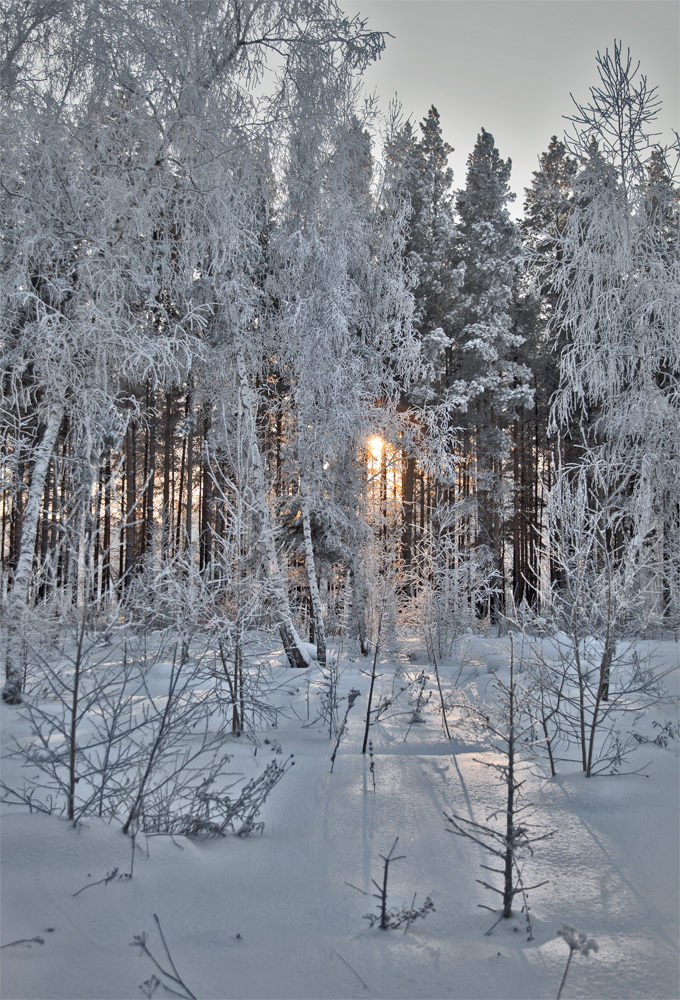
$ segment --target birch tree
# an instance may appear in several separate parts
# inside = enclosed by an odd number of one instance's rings
[[[141,172],[120,171],[117,176],[101,176],[101,159],[110,156],[122,122],[104,118],[98,128],[89,120],[61,124],[29,119],[23,151],[29,169],[10,173],[10,185],[4,188],[7,266],[3,274],[6,327],[3,349],[6,403],[11,412],[22,414],[20,424],[38,427],[22,528],[20,552],[7,605],[8,643],[7,655],[8,700],[17,700],[17,647],[33,556],[34,542],[46,474],[63,419],[89,426],[90,449],[79,458],[91,468],[102,448],[102,437],[113,429],[120,437],[123,422],[116,404],[118,394],[132,381],[149,377],[159,382],[179,376],[188,364],[196,319],[191,307],[171,318],[167,309],[159,327],[160,293],[172,249],[152,239],[160,210],[158,191]],[[23,450],[28,443],[19,437],[7,443],[11,454]],[[144,140],[143,127],[134,137],[137,142]]]
[[[409,379],[419,357],[410,326],[412,304],[399,254],[403,214],[397,206],[389,215],[377,203],[369,136],[357,110],[354,89],[342,75],[329,80],[321,102],[314,72],[298,80],[297,113],[305,118],[307,128],[291,137],[283,178],[283,195],[271,247],[271,274],[266,286],[272,305],[268,315],[268,335],[279,378],[285,386],[289,433],[287,441],[289,506],[298,513],[318,658],[325,660],[324,622],[318,584],[313,526],[333,521],[355,584],[354,597],[360,633],[364,632],[364,566],[358,557],[362,532],[360,521],[361,471],[366,435],[394,409],[399,383]]]
[[[677,528],[680,497],[677,469],[680,462],[680,247],[673,157],[679,152],[655,147],[652,129],[660,104],[658,94],[619,43],[597,57],[599,84],[591,88],[589,101],[575,104],[569,148],[582,164],[574,183],[576,202],[558,239],[559,253],[550,276],[558,295],[553,331],[566,342],[560,358],[560,384],[552,410],[552,430],[583,441],[579,463],[590,470],[594,498],[600,497],[603,510],[617,497],[619,529],[607,531],[609,555],[616,565],[630,558],[646,568],[637,581],[648,599],[649,613],[678,614],[667,604],[671,593],[677,602],[678,561]],[[656,558],[638,557],[647,548]]]

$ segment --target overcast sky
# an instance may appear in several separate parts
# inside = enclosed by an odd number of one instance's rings
[[[377,91],[385,108],[395,93],[416,125],[434,103],[440,114],[444,138],[456,149],[450,160],[456,189],[465,185],[466,159],[482,126],[493,134],[502,157],[513,159],[511,186],[518,195],[513,214],[520,214],[524,189],[553,133],[562,137],[566,123],[562,117],[572,112],[571,92],[579,101],[588,98],[588,87],[597,83],[596,53],[612,47],[615,37],[639,61],[650,86],[658,86],[664,108],[658,122],[668,142],[671,128],[680,129],[680,4],[675,0],[338,0],[348,15],[361,14],[372,28],[393,34],[380,61],[364,74],[367,88]]]

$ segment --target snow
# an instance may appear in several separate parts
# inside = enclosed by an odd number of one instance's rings
[[[480,885],[482,848],[446,830],[444,809],[484,822],[504,800],[495,772],[479,763],[493,754],[489,747],[452,722],[452,742],[444,740],[433,673],[422,725],[407,726],[413,714],[403,691],[388,714],[371,727],[375,781],[361,749],[370,663],[345,654],[340,658],[340,690],[360,689],[331,775],[330,758],[335,742],[321,722],[311,725],[319,704],[320,667],[315,662],[304,671],[277,666],[274,695],[279,701],[278,728],[254,736],[229,739],[230,771],[257,775],[279,750],[296,760],[262,808],[263,835],[196,840],[138,835],[132,866],[132,843],[116,824],[89,817],[75,828],[61,817],[2,806],[2,945],[41,935],[45,944],[15,944],[1,950],[1,995],[7,1000],[133,998],[158,970],[131,941],[145,931],[149,950],[166,966],[155,913],[181,978],[197,998],[504,998],[555,997],[569,952],[556,930],[570,924],[598,943],[598,953],[573,956],[562,997],[607,998],[677,998],[680,994],[678,964],[679,886],[678,739],[641,745],[630,762],[632,773],[586,779],[573,765],[563,765],[550,781],[536,764],[526,778],[539,822],[557,830],[553,838],[537,844],[526,877],[548,884],[530,893],[533,940],[527,940],[524,914],[500,922],[489,935],[496,898]],[[493,680],[490,670],[507,674],[508,641],[467,635],[440,668],[445,693],[455,678],[484,692]],[[436,910],[404,931],[370,928],[362,916],[375,909],[371,879],[382,879],[382,861],[397,836],[400,859],[389,866],[388,905],[421,905],[430,894]],[[397,668],[413,677],[428,663],[423,651],[411,646],[412,666],[403,653],[381,656],[376,695],[390,693]],[[17,709],[1,706],[3,752],[28,733]],[[674,670],[668,681],[674,696],[678,687],[678,644],[656,644],[658,668]],[[5,755],[2,781],[15,788],[34,772]],[[639,725],[678,717],[671,702],[656,708]]]

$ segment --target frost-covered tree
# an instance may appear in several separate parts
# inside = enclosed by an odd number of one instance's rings
[[[525,218],[522,228],[530,246],[539,248],[542,253],[557,249],[554,237],[563,230],[573,201],[573,181],[577,168],[577,162],[575,158],[568,155],[566,145],[556,137],[552,135],[548,148],[539,158],[539,169],[533,172],[531,185],[525,192]]]
[[[523,879],[525,862],[534,856],[533,844],[552,836],[554,831],[540,830],[531,820],[534,811],[531,804],[523,802],[522,794],[527,766],[524,756],[534,743],[532,733],[534,722],[526,693],[515,669],[514,650],[511,638],[511,647],[508,680],[504,681],[496,674],[493,684],[495,698],[492,707],[478,703],[465,706],[464,710],[475,726],[487,730],[494,753],[493,759],[478,761],[495,772],[504,787],[505,809],[495,810],[483,824],[455,813],[444,813],[451,832],[473,841],[493,856],[501,867],[481,866],[487,870],[502,876],[503,888],[499,888],[482,879],[477,880],[484,886],[502,897],[503,907],[499,919],[512,917],[513,902],[518,894],[523,897],[529,933],[532,937],[527,898],[528,892],[545,884],[541,882],[532,886],[526,886]]]
[[[313,75],[298,88],[299,113],[308,115],[308,128],[292,135],[282,182],[282,197],[271,242],[270,273],[266,286],[271,305],[267,315],[267,337],[279,382],[284,386],[287,468],[284,500],[292,533],[304,558],[318,656],[323,662],[325,651],[323,612],[317,579],[319,570],[343,552],[354,583],[354,603],[361,642],[365,646],[365,567],[359,553],[364,533],[360,518],[365,506],[364,440],[379,427],[390,428],[399,392],[408,385],[418,364],[418,351],[410,329],[412,303],[403,273],[400,230],[404,214],[396,204],[388,210],[372,162],[369,137],[356,115],[354,93],[339,80],[321,105]]]
[[[639,588],[648,595],[650,612],[677,612],[678,574],[678,532],[680,441],[680,264],[677,202],[669,153],[654,145],[651,130],[659,108],[659,97],[618,42],[597,59],[599,85],[591,88],[589,101],[576,105],[568,146],[582,166],[574,182],[575,204],[557,238],[558,252],[549,277],[558,294],[553,331],[566,342],[560,358],[560,386],[553,403],[552,429],[582,439],[579,463],[592,471],[591,488],[605,510],[617,497],[619,527],[606,533],[609,556],[615,566],[630,559],[640,564]]]
[[[321,514],[335,494],[328,482],[330,466],[356,447],[365,374],[354,340],[361,299],[355,280],[358,261],[366,251],[370,172],[370,155],[365,135],[352,117],[352,97],[341,87],[327,94],[327,104],[320,106],[313,73],[301,82],[298,98],[309,126],[292,136],[283,181],[284,193],[272,239],[270,273],[266,286],[273,306],[268,311],[268,337],[279,383],[284,387],[280,402],[287,430],[284,502],[294,511],[302,529],[298,542],[304,561],[318,660],[325,665],[326,649],[324,621],[312,532],[312,518],[319,529]]]
[[[175,279],[181,255],[168,229],[159,234],[159,224],[176,184],[162,164],[154,168],[158,132],[147,113],[116,100],[99,108],[98,120],[77,116],[69,121],[53,121],[49,113],[25,115],[23,141],[12,145],[13,167],[4,191],[6,267],[2,273],[6,323],[2,348],[3,355],[6,445],[10,468],[20,458],[31,467],[26,493],[19,552],[7,606],[7,669],[12,691],[16,686],[23,610],[27,601],[36,529],[49,465],[62,424],[67,422],[73,442],[77,441],[84,495],[89,498],[107,438],[120,441],[133,406],[121,411],[120,398],[132,399],[131,386],[150,377],[156,384],[179,378],[190,362],[191,342],[202,322],[186,296],[186,268],[183,291],[176,280],[172,305],[162,296],[170,273]],[[131,169],[127,154],[132,146],[146,170]]]
[[[546,644],[553,649],[552,659],[539,653],[528,667],[532,673],[537,662],[533,698],[539,703],[545,737],[575,747],[585,775],[616,772],[636,742],[622,731],[622,716],[649,708],[663,698],[663,684],[648,656],[637,645],[636,637],[651,623],[648,583],[654,580],[658,559],[644,529],[631,536],[627,533],[629,481],[623,477],[616,491],[606,459],[597,464],[592,453],[580,465],[557,469],[556,483],[548,495],[547,514],[554,545],[553,557],[558,569],[544,623],[550,621],[556,638]]]
[[[2,75],[8,99],[3,115],[3,300],[5,319],[1,349],[4,373],[3,457],[20,524],[16,563],[4,611],[8,629],[6,701],[21,698],[21,616],[29,598],[35,540],[46,482],[60,432],[72,434],[73,460],[92,471],[92,483],[81,483],[83,497],[92,491],[103,451],[125,444],[128,567],[134,559],[134,531],[128,527],[141,499],[134,473],[134,428],[142,386],[150,399],[158,388],[197,379],[206,353],[205,333],[214,329],[218,302],[234,343],[244,343],[256,327],[253,303],[261,227],[250,225],[252,170],[239,151],[277,137],[287,114],[300,68],[316,52],[321,90],[328,67],[348,78],[381,52],[384,40],[357,18],[347,19],[332,0],[306,0],[294,5],[243,0],[186,5],[173,0],[113,4],[33,3],[3,19]],[[259,102],[254,96],[269,56],[280,66],[276,83]],[[187,523],[191,523],[191,428],[188,424]],[[153,517],[153,463],[149,462],[150,487],[144,488],[147,517]],[[187,396],[187,420],[193,417]]]

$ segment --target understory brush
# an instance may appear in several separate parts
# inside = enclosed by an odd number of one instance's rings
[[[586,776],[621,773],[631,752],[644,741],[625,728],[626,720],[633,720],[667,700],[664,681],[667,672],[660,669],[654,649],[634,637],[608,635],[584,629],[573,614],[570,632],[560,628],[562,621],[556,621],[547,633],[524,626],[520,666],[525,675],[527,694],[536,723],[536,748],[548,758],[552,776],[556,774],[560,762],[578,762]]]
[[[225,777],[222,767],[231,758],[225,757],[198,786],[179,779],[168,789],[160,789],[144,803],[143,827],[147,833],[164,833],[180,836],[198,837],[203,836],[224,836],[230,832],[240,836],[247,836],[254,832],[262,832],[265,823],[256,820],[261,808],[270,792],[294,763],[293,754],[281,761],[272,759],[260,774],[246,782],[234,796],[228,793],[239,784],[238,780],[217,790],[211,789],[216,781]]]
[[[82,625],[72,645],[63,644],[60,657],[35,649],[26,695],[18,712],[28,723],[29,735],[16,740],[10,753],[19,759],[31,775],[13,788],[2,782],[2,801],[41,812],[62,814],[75,823],[91,815],[119,821],[125,833],[147,832],[221,835],[229,831],[243,835],[262,828],[256,819],[263,802],[293,761],[274,761],[236,792],[237,780],[227,769],[231,756],[224,749],[233,732],[234,699],[217,664],[214,637],[190,622],[186,627],[149,631],[125,627],[108,630],[105,639],[86,636]],[[243,732],[248,713],[253,722],[276,722],[277,708],[267,703],[260,670],[248,671],[242,663],[238,706],[239,732]]]
[[[628,753],[636,741],[622,731],[621,718],[645,711],[665,699],[664,674],[638,639],[664,619],[662,572],[653,540],[657,530],[649,509],[630,511],[631,469],[613,464],[586,444],[580,464],[556,467],[556,480],[547,498],[547,518],[555,543],[553,581],[540,613],[523,607],[518,621],[530,653],[523,661],[532,683],[533,710],[538,718],[553,774],[561,747],[576,755],[587,778],[602,773],[620,773]],[[640,518],[633,533],[631,525]]]

